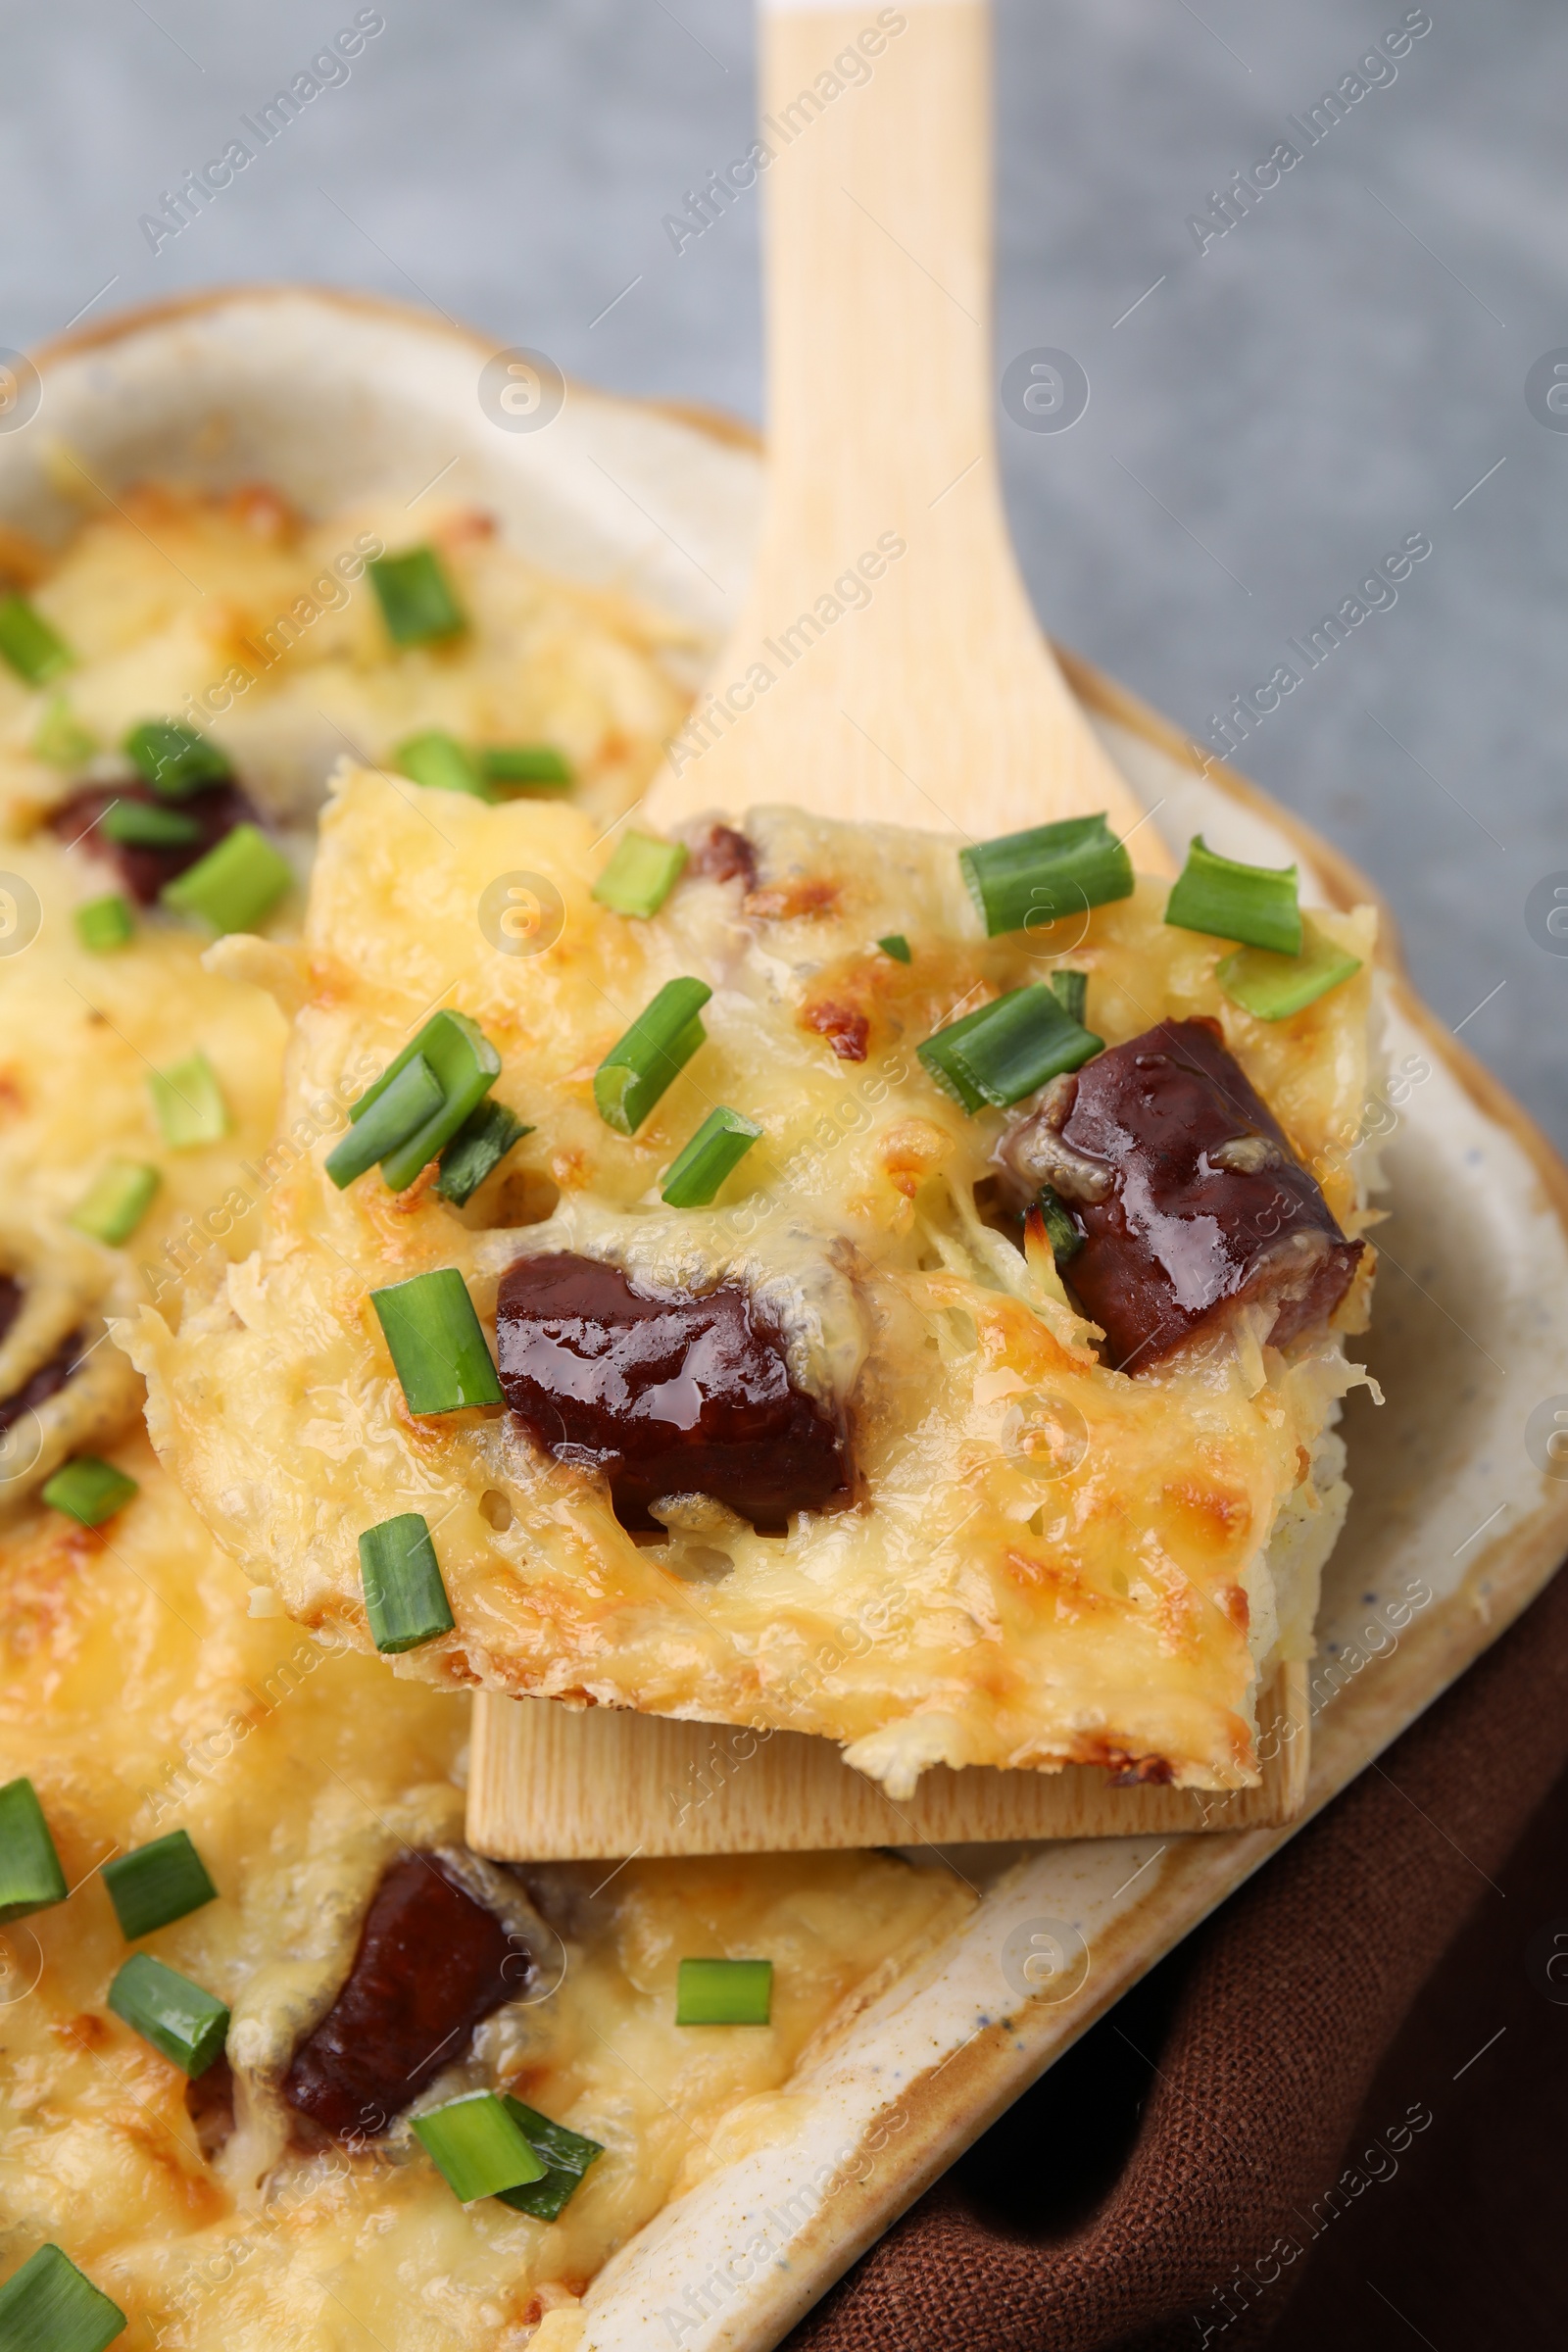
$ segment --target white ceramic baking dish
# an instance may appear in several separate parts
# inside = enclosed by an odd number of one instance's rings
[[[390,487],[412,502],[432,479],[486,506],[527,555],[579,580],[619,583],[684,616],[701,647],[721,633],[744,581],[761,468],[754,437],[722,419],[569,387],[559,415],[533,429],[481,391],[493,345],[418,313],[316,289],[221,292],[113,319],[40,353],[37,413],[0,432],[0,519],[54,539],[75,520],[50,461],[51,440],[68,442],[108,491],[142,474],[172,475],[219,486],[265,477],[310,512]],[[1410,995],[1391,937],[1385,950],[1388,1083],[1367,1105],[1392,1185],[1371,1360],[1389,1398],[1381,1410],[1358,1393],[1347,1415],[1355,1504],[1329,1574],[1312,1686],[1314,1722],[1306,1818],[1402,1729],[1539,1591],[1568,1544],[1568,1471],[1547,1449],[1559,1403],[1568,1428],[1568,1174],[1523,1113]],[[1111,2001],[1293,1833],[1254,1829],[955,1853],[983,1897],[959,1936],[846,2022],[796,2083],[775,2141],[714,2171],[623,2248],[587,2292],[586,2347],[768,2347],[889,2222]],[[1242,782],[1200,772],[1182,735],[1079,662],[1068,673],[1116,760],[1174,844],[1200,828],[1217,849],[1268,863],[1299,858],[1306,899],[1344,906],[1375,894],[1337,855]]]

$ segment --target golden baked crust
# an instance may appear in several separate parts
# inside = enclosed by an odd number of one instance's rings
[[[1288,1617],[1294,1652],[1303,1611],[1270,1570],[1267,1545],[1283,1509],[1344,1508],[1335,1481],[1308,1476],[1342,1392],[1360,1376],[1330,1333],[1276,1352],[1248,1331],[1211,1336],[1133,1378],[1103,1367],[1044,1249],[1022,1252],[976,1212],[1001,1118],[967,1118],[925,1076],[913,1048],[954,1011],[1065,963],[1090,972],[1090,1025],[1112,1046],[1162,1019],[1211,1016],[1352,1237],[1363,1224],[1350,1157],[1364,1098],[1372,912],[1313,919],[1364,961],[1361,973],[1287,1022],[1255,1022],[1218,989],[1219,942],[1162,925],[1163,884],[1056,927],[1073,938],[981,938],[948,840],[754,811],[755,887],[691,876],[649,922],[611,913],[589,895],[610,849],[575,809],[461,804],[349,771],[325,815],[300,967],[283,1118],[354,1098],[438,1003],[473,1016],[504,1056],[495,1094],[535,1129],[461,1215],[421,1186],[395,1198],[373,1176],[339,1194],[320,1172],[327,1141],[303,1150],[270,1194],[261,1250],[185,1303],[177,1330],[147,1310],[126,1341],[150,1387],[154,1442],[220,1541],[305,1623],[368,1643],[355,1545],[362,1529],[413,1509],[432,1525],[457,1630],[399,1661],[399,1674],[826,1734],[897,1795],[928,1765],[1104,1763],[1212,1788],[1254,1781],[1252,1696]],[[616,1521],[602,1482],[542,1452],[502,1410],[411,1418],[368,1299],[370,1291],[434,1267],[459,1267],[484,1320],[515,1256],[554,1249],[612,1258],[654,1285],[741,1280],[778,1314],[798,1383],[851,1414],[858,1491],[849,1509],[797,1515],[781,1540],[703,1503],[665,1512],[669,1543],[639,1545]],[[632,1140],[612,1133],[594,1108],[593,1070],[631,1016],[676,974],[709,979],[708,1040]],[[743,1110],[765,1134],[710,1209],[664,1209],[656,1180],[715,1102]],[[487,889],[520,874],[563,911],[554,945],[519,956],[481,918]],[[830,1033],[839,1012],[864,1019],[864,1062],[842,1060]],[[874,944],[897,929],[920,950],[906,966]],[[1291,1540],[1292,1570],[1323,1549]]]

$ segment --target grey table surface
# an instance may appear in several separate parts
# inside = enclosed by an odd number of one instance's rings
[[[1568,418],[1525,398],[1531,366],[1568,340],[1562,216],[1568,19],[1547,0],[1431,0],[1431,25],[1395,64],[1359,64],[1408,14],[1388,0],[1001,0],[999,365],[1035,346],[1068,350],[1089,376],[1090,405],[1070,431],[1002,430],[1009,510],[1044,622],[1195,732],[1286,661],[1305,674],[1246,744],[1241,763],[1358,859],[1390,897],[1427,999],[1568,1147],[1568,944],[1526,922],[1531,890],[1568,865],[1561,771],[1568,681],[1562,655]],[[604,385],[761,411],[757,206],[745,203],[677,254],[662,221],[709,170],[745,149],[755,101],[748,0],[385,0],[382,30],[210,210],[153,252],[139,218],[360,13],[348,0],[274,0],[265,12],[210,0],[5,0],[0,159],[0,343],[23,347],[93,313],[213,282],[289,275],[421,299]],[[1425,532],[1433,553],[1314,669],[1286,651],[1406,536]],[[1220,236],[1209,198],[1286,138],[1302,158]],[[1326,89],[1348,93],[1313,144],[1294,130]]]

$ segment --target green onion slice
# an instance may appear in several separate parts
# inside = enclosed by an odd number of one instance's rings
[[[433,1190],[457,1208],[463,1206],[517,1142],[534,1131],[502,1103],[489,1097],[472,1111],[440,1154],[440,1173]]]
[[[66,696],[58,694],[49,701],[29,747],[34,758],[46,763],[70,770],[81,766],[98,748],[96,737],[75,719]]]
[[[69,1889],[56,1848],[33,1785],[27,1778],[18,1778],[0,1788],[0,1926],[66,1900]]]
[[[1050,986],[1066,1012],[1077,1023],[1084,1025],[1087,1006],[1088,974],[1080,970],[1058,969],[1050,974]]]
[[[97,821],[97,829],[105,838],[124,846],[158,848],[182,848],[201,840],[201,827],[193,818],[174,809],[126,799],[112,802]]]
[[[422,1057],[434,1073],[442,1090],[441,1105],[382,1159],[382,1174],[389,1188],[400,1192],[413,1183],[423,1167],[440,1153],[483,1099],[501,1070],[501,1056],[475,1021],[461,1012],[444,1010],[432,1016],[350,1109],[349,1117],[356,1126],[414,1059]]]
[[[662,1198],[668,1206],[687,1208],[710,1203],[727,1176],[762,1133],[761,1127],[722,1104],[710,1112],[668,1169],[662,1188]]]
[[[1135,885],[1131,859],[1124,846],[1112,835],[1103,812],[1091,816],[1071,818],[1000,838],[960,851],[959,860],[970,894],[990,936],[1020,930],[1035,930],[1094,906],[1131,896]]]
[[[69,1218],[75,1228],[110,1246],[119,1247],[128,1240],[146,1213],[160,1186],[161,1176],[157,1167],[115,1156],[106,1163]]]
[[[1163,919],[1166,924],[1294,956],[1301,953],[1302,921],[1298,901],[1298,867],[1273,869],[1232,860],[1208,850],[1200,835],[1193,837],[1184,869],[1169,893]]]
[[[1102,1049],[1103,1041],[1072,1018],[1051,987],[1036,983],[1012,992],[939,1031],[917,1048],[918,1057],[936,1082],[972,1114],[988,1103],[1003,1106],[1014,1102],[1059,1073],[1076,1069]]]
[[[591,890],[594,900],[627,916],[651,917],[664,902],[687,862],[689,852],[684,844],[667,842],[634,830],[626,831]]]
[[[889,956],[907,966],[911,961],[911,951],[906,937],[901,933],[893,933],[880,938],[877,944]]]
[[[770,2021],[772,1963],[768,1960],[736,1960],[706,1958],[684,1958],[679,1962],[676,2026],[720,2025],[767,2025]]]
[[[121,894],[109,894],[79,905],[74,910],[74,922],[81,945],[90,952],[100,954],[113,952],[128,943],[134,935],[135,923],[133,911],[128,902]]]
[[[464,793],[487,802],[496,798],[475,757],[465,745],[445,730],[432,729],[408,737],[396,749],[392,757],[399,772],[424,787]]]
[[[232,771],[227,756],[206,736],[178,721],[153,720],[135,726],[124,739],[123,749],[146,781],[165,798],[177,800],[228,779]]]
[[[1216,975],[1227,999],[1255,1017],[1269,1022],[1290,1018],[1361,969],[1361,960],[1343,951],[1308,921],[1303,923],[1303,941],[1299,956],[1286,956],[1251,947],[1240,949],[1219,963]]]
[[[217,1897],[217,1890],[187,1831],[180,1829],[107,1862],[101,1872],[122,1933],[129,1941],[136,1939],[192,1913]]]
[[[80,1455],[62,1466],[41,1489],[42,1500],[49,1506],[71,1516],[86,1527],[97,1527],[126,1505],[139,1492],[138,1482],[110,1463],[91,1455]]]
[[[465,2204],[546,2179],[547,2170],[507,2102],[495,2092],[481,2092],[447,2103],[411,2119],[413,2130],[459,2199]]]
[[[200,2076],[213,2064],[223,2048],[229,2022],[228,2006],[147,1952],[140,1952],[125,1962],[113,1980],[107,1999],[112,2010],[190,2078]]]
[[[366,1530],[358,1539],[362,1582],[370,1631],[378,1652],[399,1655],[452,1631],[455,1623],[426,1520],[419,1513],[406,1513]]]
[[[0,2352],[101,2352],[126,2328],[127,2318],[57,2246],[51,2243],[41,2246],[0,2288]]]
[[[252,930],[295,881],[293,869],[286,858],[257,826],[245,821],[233,827],[206,856],[161,889],[160,900],[167,906],[203,917],[220,934]]]
[[[503,1395],[484,1335],[461,1271],[445,1267],[369,1294],[411,1414],[428,1414],[502,1403]]]
[[[450,638],[467,627],[466,616],[456,597],[436,550],[424,545],[400,555],[371,560],[367,566],[389,635],[396,646],[410,646]]]
[[[427,1123],[444,1105],[445,1098],[441,1083],[423,1056],[416,1054],[377,1092],[373,1104],[352,1124],[325,1160],[325,1173],[340,1191],[391,1153]]]
[[[74,655],[53,627],[24,596],[13,594],[0,601],[0,656],[29,685],[40,686],[74,665]]]
[[[228,1112],[216,1074],[200,1050],[167,1072],[151,1071],[147,1081],[162,1136],[172,1150],[193,1149],[220,1140],[229,1128]]]
[[[707,983],[685,976],[666,983],[608,1054],[595,1075],[595,1102],[605,1122],[620,1135],[633,1135],[684,1065],[705,1042],[706,1032],[698,1015],[712,994]]]
[[[1084,1238],[1062,1200],[1050,1186],[1043,1186],[1039,1191],[1038,1203],[1047,1237],[1058,1272],[1083,1246]]]
[[[555,747],[546,745],[486,746],[477,753],[480,769],[487,781],[505,790],[542,790],[553,794],[570,788],[574,780],[571,766]]]
[[[545,2167],[545,2177],[538,2181],[498,2192],[502,2202],[543,2221],[555,2221],[578,2186],[589,2166],[604,2152],[603,2145],[549,2119],[504,2092],[502,2102]]]

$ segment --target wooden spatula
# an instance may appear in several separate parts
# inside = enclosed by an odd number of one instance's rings
[[[981,837],[1102,808],[1117,833],[1131,834],[1143,814],[1072,698],[1027,602],[1004,525],[997,471],[991,312],[990,10],[985,0],[906,0],[881,11],[761,0],[761,69],[769,371],[768,489],[755,574],[741,618],[645,810],[656,823],[769,803]],[[1102,1774],[931,1773],[911,1806],[894,1809],[822,1740],[714,1732],[714,1727],[481,1697],[470,1785],[469,1838],[478,1849],[513,1857],[820,1848],[932,1837],[955,1840],[1200,1826],[1194,1803],[1168,1792],[1106,1789]],[[1225,1818],[1238,1828],[1282,1800],[1273,1787],[1239,1799]],[[1144,869],[1166,869],[1164,846],[1146,824],[1135,855]]]
[[[774,154],[763,172],[768,357],[768,488],[753,581],[738,624],[648,805],[656,822],[780,802],[853,820],[879,820],[984,836],[1100,808],[1124,833],[1143,815],[1072,700],[1027,601],[1004,521],[997,466],[991,308],[990,8],[983,0],[915,0],[880,11],[763,0],[761,23],[762,139]],[[1141,862],[1162,861],[1149,827],[1138,837]]]

